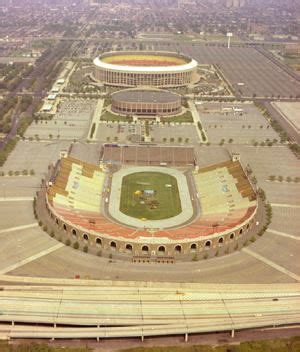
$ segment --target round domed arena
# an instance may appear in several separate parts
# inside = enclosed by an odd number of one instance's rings
[[[168,91],[157,89],[142,89],[136,88],[134,89],[127,89],[117,92],[112,95],[112,103],[111,107],[112,111],[120,114],[151,115],[156,115],[167,116],[179,114],[182,111],[181,98],[179,95],[172,93]]]
[[[128,87],[144,86],[163,87],[177,87],[189,85],[196,81],[197,62],[193,59],[187,56],[180,54],[168,52],[129,51],[123,51],[119,52],[111,52],[100,55],[94,60],[95,70],[94,75],[96,80],[106,85]]]

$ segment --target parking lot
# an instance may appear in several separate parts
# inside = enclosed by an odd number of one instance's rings
[[[47,172],[47,168],[49,164],[55,162],[59,158],[59,154],[61,150],[66,150],[69,148],[70,142],[66,141],[51,141],[47,142],[23,141],[19,141],[19,142],[14,150],[9,156],[6,162],[3,167],[0,167],[0,171],[4,171],[6,175],[10,171],[19,171],[21,174],[23,170],[34,170],[35,175],[39,180],[44,177],[45,173]],[[24,178],[20,176],[19,179]],[[6,177],[2,179],[7,179]]]
[[[199,142],[198,135],[193,124],[161,124],[154,123],[149,125],[149,141],[156,143],[187,144],[185,143],[194,144]],[[103,142],[140,143],[146,135],[145,126],[143,123],[129,124],[105,123],[100,123],[97,134],[97,140]]]
[[[144,132],[144,127],[140,124],[121,124],[110,122],[100,123],[98,128],[97,135],[97,140],[98,140],[104,143],[111,142],[129,143],[130,142],[138,142],[142,141],[142,135]]]
[[[54,116],[52,120],[40,120],[36,122],[33,122],[26,132],[25,137],[28,138],[32,137],[33,138],[48,139],[86,139],[90,125],[90,121],[96,106],[97,100],[71,99],[61,101],[57,112]]]
[[[244,96],[252,97],[254,94],[258,97],[279,97],[287,97],[300,95],[300,82],[287,73],[280,67],[274,63],[254,48],[248,47],[236,47],[232,46],[229,50],[226,46],[210,46],[201,44],[181,43],[174,43],[154,42],[147,45],[154,50],[163,50],[179,52],[190,56],[197,60],[199,64],[211,64],[218,65],[224,75],[230,82],[236,90]],[[239,83],[244,85],[238,85]]]
[[[237,104],[227,103],[206,103],[196,105],[204,128],[206,130],[208,137],[210,143],[220,143],[223,139],[225,144],[229,142],[237,144],[250,144],[274,141],[275,140],[280,141],[279,137],[259,110],[254,104],[250,103]]]
[[[172,126],[166,125],[154,125],[150,127],[150,136],[155,140],[153,141],[159,143],[182,144],[195,144],[199,143],[199,138],[194,125],[190,124],[185,125],[181,124],[182,125],[176,125]]]
[[[283,182],[272,182],[268,180],[270,175],[282,176],[285,180],[288,177],[294,178],[299,176],[299,161],[291,151],[285,146],[262,147],[226,145],[229,151],[238,151],[241,155],[241,161],[245,168],[248,163],[253,171],[253,175],[257,178],[259,187],[265,190],[269,202],[273,203],[297,205],[300,205],[300,184],[298,183],[282,181]]]

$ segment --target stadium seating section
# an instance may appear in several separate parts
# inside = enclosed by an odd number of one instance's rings
[[[181,65],[187,62],[183,59],[179,58],[170,56],[148,55],[118,55],[114,56],[109,56],[101,60],[107,63],[118,65],[141,66],[166,66]]]

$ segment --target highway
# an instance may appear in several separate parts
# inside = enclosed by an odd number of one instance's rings
[[[94,281],[90,280],[77,282],[69,280],[70,285],[59,285],[64,281],[52,279],[47,285],[42,280],[40,285],[29,282],[25,285],[13,284],[0,286],[0,339],[17,338],[90,338],[137,337],[175,335],[196,333],[230,331],[233,335],[235,330],[261,327],[280,326],[300,323],[300,284],[246,285],[151,283]]]

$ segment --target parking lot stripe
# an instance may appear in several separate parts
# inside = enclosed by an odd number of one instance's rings
[[[26,225],[25,225],[9,228],[0,230],[0,234],[5,233],[17,231],[23,230],[35,227],[39,226],[38,225],[38,223],[34,223]]]
[[[277,235],[289,238],[296,240],[300,240],[300,237],[294,236],[289,234],[274,230],[270,229],[268,229],[267,232]]]
[[[271,203],[271,206],[274,207],[278,207],[291,208],[300,209],[300,205],[284,204],[275,203]]]
[[[34,197],[0,197],[0,202],[8,202],[25,201],[33,201],[34,199]]]
[[[0,275],[6,274],[7,273],[13,270],[42,257],[64,246],[64,244],[62,243],[58,243],[53,246],[47,249],[36,254],[19,261],[18,262],[0,270]]]
[[[253,257],[266,264],[270,266],[278,271],[287,275],[297,281],[300,281],[300,276],[292,272],[291,272],[283,267],[264,257],[247,248],[243,248],[242,251]]]

